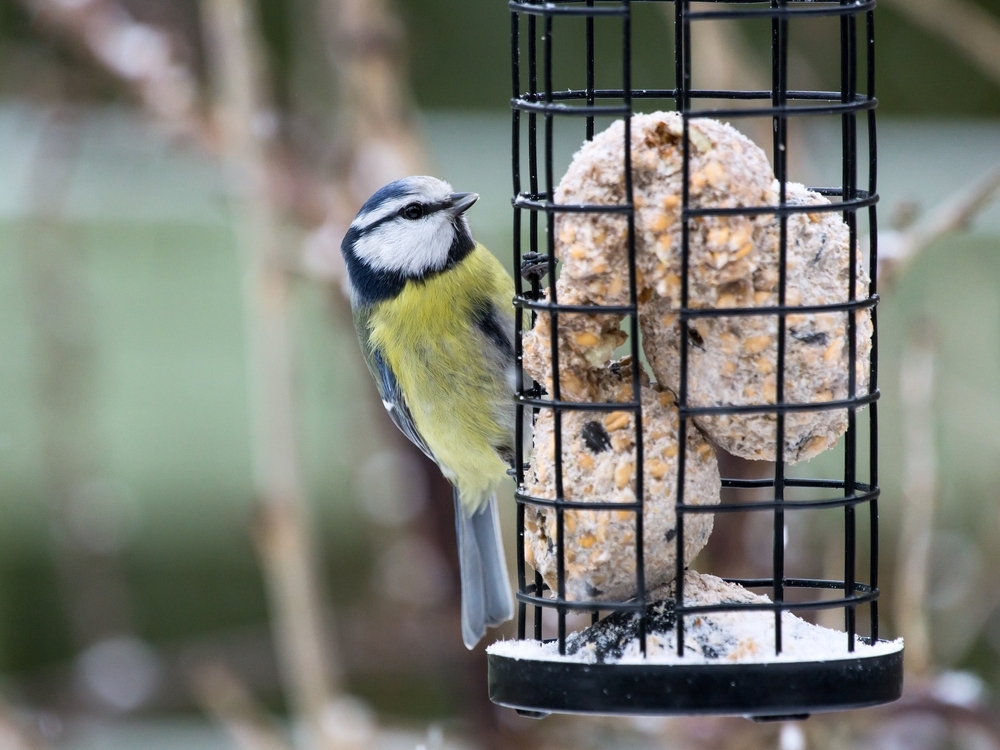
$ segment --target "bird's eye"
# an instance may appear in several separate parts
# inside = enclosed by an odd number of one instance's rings
[[[415,220],[421,218],[423,214],[423,207],[418,203],[410,203],[402,209],[402,215],[409,220]]]

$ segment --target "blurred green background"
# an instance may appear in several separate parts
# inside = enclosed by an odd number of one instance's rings
[[[269,647],[268,598],[253,543],[259,499],[254,486],[247,332],[238,224],[221,160],[166,135],[142,110],[134,91],[62,29],[45,22],[44,3],[0,1],[0,686],[11,700],[62,723],[41,732],[55,744],[87,741],[62,727],[72,716],[191,716],[194,706],[180,686],[183,661],[201,648],[231,655],[267,706],[285,706]],[[1000,690],[1000,387],[1000,209],[994,202],[964,228],[931,244],[884,295],[879,314],[882,400],[883,565],[891,588],[903,478],[905,418],[898,394],[900,362],[915,326],[932,329],[936,355],[932,413],[938,465],[936,534],[930,552],[929,613],[937,665],[968,670]],[[380,557],[393,529],[364,508],[387,434],[335,285],[297,272],[289,308],[298,442],[325,595],[333,605],[350,690],[369,700],[381,717],[414,724],[469,714],[463,653],[443,662],[371,663],[358,635],[379,608]],[[510,265],[510,16],[501,0],[396,0],[404,76],[412,94],[416,137],[426,146],[428,168],[462,189],[484,194],[470,218],[477,236]],[[881,222],[887,232],[934,210],[1000,163],[1000,74],[890,4],[877,17]],[[279,144],[321,173],[340,169],[341,98],[321,30],[322,0],[261,0],[257,6]],[[106,616],[101,633],[127,632],[148,651],[155,687],[136,705],[110,703],[86,685],[86,626]],[[199,4],[193,0],[134,0],[118,4],[137,20],[170,30],[197,82],[210,78]],[[634,3],[634,85],[672,86],[671,24],[660,3]],[[816,21],[792,28],[793,85],[837,87],[837,26]],[[798,130],[792,177],[814,185],[839,181],[839,122],[816,120]],[[584,55],[580,30],[568,21],[556,30],[556,86],[577,85]],[[618,28],[598,24],[598,84],[616,80]],[[802,574],[822,573],[824,549],[814,528],[796,548]],[[768,69],[767,28],[737,26],[755,65]],[[582,129],[557,128],[558,176],[582,138]],[[800,471],[837,474],[836,456],[824,456]],[[976,6],[1000,22],[1000,0],[974,0]],[[890,587],[883,612],[887,633],[896,633]],[[74,595],[99,610],[72,616]],[[289,226],[289,246],[299,247],[307,231]]]

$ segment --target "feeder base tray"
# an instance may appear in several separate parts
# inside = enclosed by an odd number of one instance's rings
[[[901,696],[903,673],[903,651],[901,643],[898,650],[864,657],[805,662],[779,661],[762,663],[660,664],[585,663],[527,659],[488,654],[489,694],[492,702],[536,716],[549,713],[614,714],[623,715],[667,715],[696,714],[741,715],[761,719],[807,715],[811,713],[867,707],[894,701]]]

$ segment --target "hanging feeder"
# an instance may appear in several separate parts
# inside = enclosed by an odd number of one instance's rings
[[[524,370],[518,389],[518,426],[526,409],[535,417],[530,451],[516,441],[518,638],[489,647],[489,688],[492,701],[538,717],[553,712],[616,714],[734,714],[770,719],[880,704],[899,698],[902,684],[902,642],[879,640],[876,278],[876,175],[873,0],[736,2],[673,1],[675,89],[633,89],[631,81],[631,3],[627,0],[510,1],[513,97],[514,258],[520,268],[515,303],[532,321],[517,318],[516,355]],[[722,19],[765,19],[771,24],[772,80],[770,90],[708,90],[692,88],[691,27]],[[767,513],[773,517],[770,578],[723,580],[688,568],[706,542],[718,513]],[[836,580],[795,577],[785,567],[786,515],[842,507],[844,576]],[[788,119],[816,115],[839,116],[842,130],[842,185],[809,189],[787,180]],[[840,91],[788,90],[788,38],[798,19],[839,18],[841,77]],[[595,23],[621,25],[621,89],[595,89]],[[553,88],[557,35],[585,34],[584,88]],[[558,184],[554,174],[554,128],[583,121],[585,143]],[[844,451],[843,477],[803,477],[787,468],[841,443]],[[715,448],[775,467],[767,480],[720,477]],[[730,124],[763,117],[773,122],[773,165],[761,149]],[[795,613],[843,609],[844,632],[809,624]],[[868,126],[868,190],[858,189],[858,115]],[[868,211],[871,255],[861,258],[856,219],[859,210]],[[867,573],[859,572],[858,513],[867,515]],[[543,638],[543,612],[554,613],[555,638]],[[864,26],[865,64],[858,66],[858,23]],[[867,420],[867,463],[859,457],[859,441]],[[734,502],[719,502],[723,487],[736,497]],[[598,123],[621,118],[598,133]]]

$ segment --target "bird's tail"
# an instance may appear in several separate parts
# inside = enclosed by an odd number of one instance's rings
[[[496,495],[472,514],[462,505],[457,489],[454,496],[461,583],[463,640],[467,648],[472,649],[484,635],[487,627],[496,626],[512,618],[514,614],[514,606],[502,542]]]

